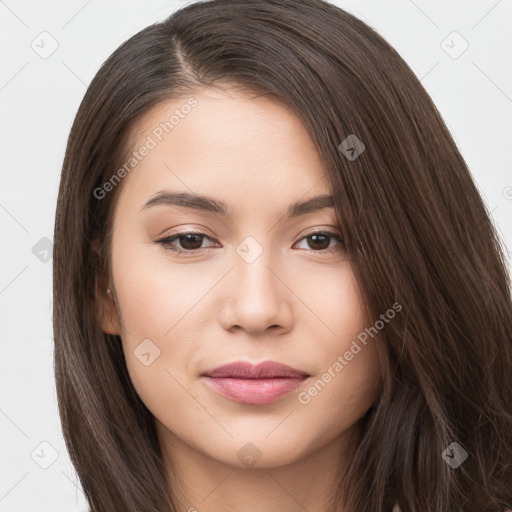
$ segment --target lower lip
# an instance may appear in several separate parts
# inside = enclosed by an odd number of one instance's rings
[[[299,387],[304,381],[306,377],[299,377],[295,378],[291,377],[281,378],[253,379],[229,378],[218,378],[206,377],[206,380],[213,389],[222,395],[235,401],[250,404],[267,404],[275,401]]]

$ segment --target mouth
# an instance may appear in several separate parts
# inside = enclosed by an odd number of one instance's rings
[[[283,397],[301,385],[310,375],[305,372],[274,361],[266,361],[255,366],[247,362],[240,361],[228,364],[206,372],[201,375],[213,390],[227,398],[241,403],[261,405],[271,403]]]

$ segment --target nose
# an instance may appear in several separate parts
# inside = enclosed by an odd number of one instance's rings
[[[252,335],[258,335],[270,330],[277,334],[283,334],[291,329],[293,324],[293,314],[290,301],[293,296],[292,292],[286,284],[286,278],[280,266],[275,262],[270,262],[265,251],[251,264],[235,254],[234,269],[230,274],[230,278],[225,284],[225,296],[219,320],[224,329],[231,331],[243,330]]]

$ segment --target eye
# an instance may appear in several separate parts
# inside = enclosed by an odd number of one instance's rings
[[[156,243],[160,244],[167,250],[178,253],[200,253],[208,247],[203,247],[202,243],[204,239],[212,241],[212,238],[201,232],[185,231],[157,240]],[[344,240],[339,234],[326,231],[317,231],[309,234],[301,239],[299,243],[305,240],[310,247],[305,249],[314,252],[332,252],[332,247],[331,242],[334,240],[338,242],[338,250],[345,248]],[[179,242],[179,247],[174,246],[175,242]]]
[[[179,253],[186,252],[203,252],[197,249],[204,249],[201,247],[203,237],[209,240],[213,240],[203,233],[190,231],[185,231],[156,241],[167,250]],[[171,245],[176,241],[180,241],[181,247],[177,248]]]
[[[331,243],[334,240],[339,242],[337,249],[342,249],[345,247],[344,240],[339,234],[331,232],[325,231],[319,231],[308,234],[300,240],[306,240],[310,248],[305,248],[314,252],[331,252],[332,248]]]

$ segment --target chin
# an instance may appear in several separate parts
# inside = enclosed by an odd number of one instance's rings
[[[305,443],[304,440],[287,437],[287,432],[283,432],[281,436],[276,436],[276,439],[265,438],[266,434],[256,434],[252,437],[247,431],[242,438],[238,438],[226,440],[223,444],[211,440],[215,447],[214,451],[211,450],[211,446],[206,447],[208,456],[224,464],[240,468],[255,469],[275,468],[291,464],[305,457],[315,447],[310,443]]]

